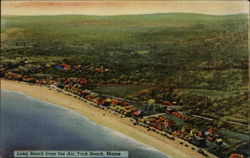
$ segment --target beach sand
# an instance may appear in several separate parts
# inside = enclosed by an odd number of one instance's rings
[[[21,92],[33,97],[56,104],[73,110],[83,115],[93,121],[99,124],[107,127],[124,134],[138,141],[148,145],[172,157],[177,158],[200,158],[205,157],[197,152],[197,148],[189,143],[177,138],[175,141],[171,140],[151,131],[147,131],[147,129],[143,127],[133,125],[129,118],[122,118],[118,116],[98,108],[94,106],[79,100],[71,96],[66,95],[55,90],[54,89],[50,90],[47,87],[35,85],[30,85],[26,83],[20,82],[15,81],[1,80],[1,88],[3,89],[16,91]],[[179,144],[180,141],[184,142],[184,144],[188,144],[188,147]],[[213,158],[217,156],[215,156],[207,152],[206,153]],[[196,150],[192,150],[191,147],[194,147]]]

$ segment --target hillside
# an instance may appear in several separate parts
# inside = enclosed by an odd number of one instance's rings
[[[49,16],[8,16],[2,17],[2,28],[1,32],[3,61],[11,59],[18,59],[15,57],[26,57],[37,62],[42,63],[61,61],[74,64],[80,64],[85,63],[97,66],[104,66],[112,70],[100,76],[91,75],[75,74],[86,77],[94,83],[101,84],[125,84],[161,86],[169,87],[179,89],[188,89],[193,96],[192,90],[211,91],[204,94],[200,93],[198,94],[207,97],[210,92],[211,96],[216,90],[217,97],[222,97],[226,94],[232,94],[232,97],[237,97],[237,94],[246,93],[248,84],[248,69],[247,14],[219,16],[196,14],[173,13],[173,14],[128,15],[120,16],[95,16],[73,15]],[[141,98],[135,93],[132,98]],[[149,95],[145,99],[153,97]],[[163,99],[159,94],[159,99]],[[180,93],[178,90],[177,97]]]

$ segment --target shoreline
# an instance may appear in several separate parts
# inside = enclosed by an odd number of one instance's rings
[[[53,103],[60,106],[73,110],[94,122],[100,125],[104,126],[113,130],[124,134],[129,137],[133,139],[156,149],[174,158],[203,158],[204,156],[198,153],[197,150],[191,150],[190,146],[188,148],[183,145],[178,144],[180,141],[184,142],[184,140],[176,138],[175,142],[163,136],[151,131],[147,131],[147,129],[143,127],[139,126],[135,126],[130,120],[130,118],[122,118],[107,111],[105,111],[94,106],[62,93],[44,86],[34,85],[30,85],[26,83],[22,82],[3,80],[1,78],[1,89],[11,90],[21,92],[38,99]],[[217,157],[210,153],[206,152],[210,157]],[[186,142],[184,143],[197,149],[198,148]]]

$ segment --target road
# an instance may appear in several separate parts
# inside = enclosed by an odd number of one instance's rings
[[[161,115],[167,114],[165,113],[157,113],[159,114],[155,114],[142,117],[145,119],[147,119],[149,117]]]
[[[242,126],[249,127],[250,127],[250,125],[236,122],[232,121],[225,121],[228,123]],[[192,115],[193,117],[205,119],[211,121],[215,121],[215,119],[203,116],[197,115]]]
[[[231,121],[226,121],[227,123],[236,125],[248,127],[250,128],[250,125],[249,124],[245,124],[237,122]],[[128,100],[121,98],[108,95],[106,95],[104,96],[116,99],[123,101],[129,102],[130,103],[136,103],[136,102],[129,100]],[[215,121],[215,119],[208,117],[197,115],[190,115],[193,117],[204,119],[211,121]],[[152,116],[155,116],[164,114],[166,113],[161,113],[152,115],[146,116],[143,117],[145,118]],[[56,89],[58,89],[62,90],[63,89],[61,89],[56,87]],[[97,94],[99,93],[93,92],[91,92]],[[68,92],[64,90],[63,90],[64,92]],[[88,103],[89,101],[85,99]],[[91,103],[93,104],[92,101]]]

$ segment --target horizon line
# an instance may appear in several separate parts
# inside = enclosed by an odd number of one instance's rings
[[[112,15],[108,14],[104,15],[106,14],[101,15],[87,14],[55,14],[53,15],[49,14],[45,14],[29,15],[28,14],[26,15],[9,14],[3,15],[2,13],[1,17],[6,16],[64,16],[71,15],[88,16],[95,16],[99,17],[108,16],[110,17],[115,16],[128,16],[139,15],[137,16],[142,15],[148,15],[165,14],[194,14],[201,15],[218,16],[222,16],[235,15],[239,15],[244,14],[248,15],[250,13],[244,12],[240,13],[228,14],[208,14],[202,13],[182,12],[171,12],[167,13],[159,12],[157,13],[148,13],[142,14],[144,13],[134,14],[122,14]]]

